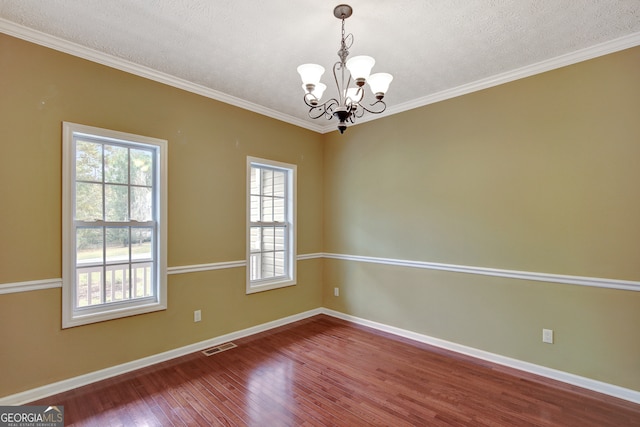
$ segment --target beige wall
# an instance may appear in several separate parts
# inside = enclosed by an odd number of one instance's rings
[[[322,252],[322,136],[266,117],[0,34],[0,283],[61,278],[61,144],[62,120],[166,139],[169,143],[169,239],[168,262],[169,267],[241,260],[245,258],[245,206],[246,156],[251,155],[298,165],[298,254]],[[312,259],[298,262],[298,286],[246,296],[244,268],[238,268],[168,276],[168,310],[160,312],[61,330],[61,291],[56,289],[0,295],[0,397],[176,348],[321,306],[322,259]],[[193,310],[202,309],[202,323],[193,323]]]
[[[332,132],[325,141],[325,252],[547,273],[640,281],[640,48],[635,48],[350,128],[342,137]],[[636,292],[415,269],[340,260],[325,260],[325,307],[514,358],[634,389],[640,391],[640,292]],[[541,343],[542,327],[555,330],[555,345]],[[333,286],[341,286],[341,297],[332,297]]]
[[[0,284],[61,277],[61,121],[69,121],[169,140],[169,267],[244,259],[244,177],[246,155],[269,158],[298,165],[298,253],[326,252],[640,281],[640,199],[638,195],[640,142],[639,48],[630,50],[350,128],[345,135],[321,135],[218,102],[8,37],[0,37]],[[640,391],[640,293],[334,260],[300,260],[298,286],[246,296],[244,289],[244,269],[238,268],[169,276],[169,308],[165,311],[61,330],[60,289],[0,295],[0,397],[118,364],[322,306],[451,341],[634,389]],[[542,345],[540,337],[542,327],[556,330],[556,345]],[[203,322],[192,323],[194,309],[202,309]],[[334,286],[342,287],[339,299],[330,295]]]

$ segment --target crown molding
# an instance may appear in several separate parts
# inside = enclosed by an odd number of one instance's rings
[[[323,134],[337,130],[334,121],[324,125],[298,118],[227,94],[120,58],[26,27],[0,17],[0,32],[43,46],[148,79],[222,102],[300,127]],[[506,72],[492,76],[389,107],[384,113],[377,115],[366,115],[353,125],[361,124],[431,104],[524,78],[640,45],[640,31],[616,39]]]
[[[15,23],[4,19],[0,17],[0,32],[33,43],[84,59],[141,77],[193,93],[228,104],[300,127],[316,132],[321,133],[323,127],[319,125],[242,99],[153,69],[65,40]]]

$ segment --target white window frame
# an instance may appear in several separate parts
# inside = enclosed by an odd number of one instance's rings
[[[246,293],[248,294],[296,285],[296,261],[297,257],[296,253],[297,193],[297,165],[291,164],[260,158],[247,156],[246,183],[246,225]],[[251,223],[251,171],[254,166],[286,172],[287,176],[286,203],[287,214],[285,219],[286,237],[285,257],[286,271],[284,276],[265,279],[252,280],[251,270],[253,265],[252,261],[251,240],[251,227],[258,225],[271,225],[267,223]],[[278,225],[282,223],[273,223]]]
[[[63,169],[62,210],[63,232],[62,237],[63,251],[62,327],[66,328],[167,309],[167,141],[160,139],[67,122],[63,122]],[[81,222],[75,220],[76,172],[76,137],[91,139],[109,144],[126,146],[131,148],[142,147],[153,151],[155,170],[153,178],[153,222],[155,228],[154,241],[151,251],[153,259],[153,296],[99,304],[86,307],[76,307],[76,282],[77,278],[76,241],[76,228],[81,227]],[[106,221],[96,221],[95,225],[107,227],[112,224]],[[136,223],[144,226],[148,223]]]

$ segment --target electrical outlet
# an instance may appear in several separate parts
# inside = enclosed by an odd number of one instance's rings
[[[201,320],[201,310],[195,310],[194,313],[194,322],[200,322]]]
[[[334,287],[334,296],[337,297],[339,296],[339,289],[338,287]]]
[[[553,330],[549,329],[543,329],[542,337],[542,341],[545,343],[553,344]]]

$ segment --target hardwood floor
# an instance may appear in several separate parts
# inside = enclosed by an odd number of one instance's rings
[[[47,398],[33,404],[64,405],[66,426],[216,426],[366,426],[370,425],[407,426],[640,426],[640,406],[621,400],[404,339],[326,316],[321,315],[294,324],[235,341],[238,347],[209,357],[197,353]]]

